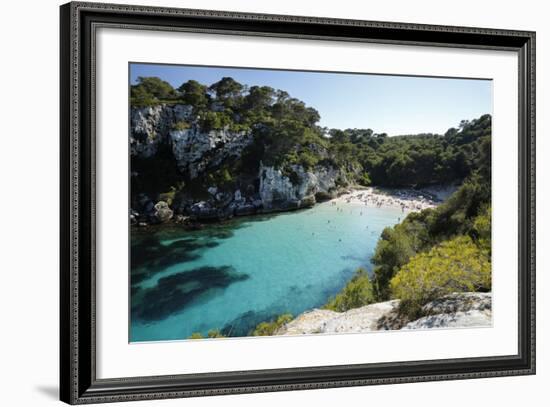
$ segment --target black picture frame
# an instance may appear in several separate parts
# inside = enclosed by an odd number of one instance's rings
[[[60,399],[66,403],[77,404],[290,390],[327,388],[334,387],[535,374],[535,32],[320,18],[106,4],[73,2],[60,6],[60,144],[61,152],[60,181],[61,185],[60,206]],[[398,44],[515,51],[519,58],[519,169],[519,236],[518,292],[519,306],[519,353],[507,356],[330,366],[180,375],[101,379],[96,379],[95,304],[95,149],[95,98],[94,41],[95,29],[102,26],[113,26],[131,29],[177,30],[209,33]]]

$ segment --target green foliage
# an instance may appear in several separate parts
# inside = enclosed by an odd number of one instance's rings
[[[182,180],[181,182],[176,183],[176,185],[170,186],[169,190],[165,192],[160,193],[158,196],[158,200],[166,202],[171,207],[176,198],[176,195],[184,188],[185,184]]]
[[[186,121],[182,120],[177,122],[172,126],[173,131],[174,130],[176,130],[180,131],[185,130],[191,128],[191,124]]]
[[[369,172],[364,172],[360,177],[358,180],[359,184],[365,186],[367,186],[371,184],[371,179],[368,173]]]
[[[224,338],[225,336],[221,334],[220,330],[216,329],[212,329],[214,330],[209,330],[207,334],[208,338]]]
[[[313,153],[309,151],[305,150],[302,150],[298,155],[298,160],[305,170],[309,170],[314,168],[313,167],[319,162],[319,157],[317,156]]]
[[[272,104],[274,103],[275,91],[273,88],[266,86],[252,86],[249,90],[248,94],[245,97],[243,103],[243,110],[247,111],[250,116],[256,116],[256,121],[259,116],[261,118],[264,112],[268,111]]]
[[[388,285],[389,281],[401,266],[407,263],[410,258],[423,248],[424,242],[426,232],[421,225],[415,222],[404,221],[393,228],[386,228],[384,229],[378,242],[372,260],[375,265],[374,274],[375,278],[374,283],[377,298],[381,300],[386,300],[389,296]]]
[[[491,115],[485,115],[475,120],[461,122],[457,128],[449,129],[444,135],[426,134],[389,137],[384,133],[376,134],[370,129],[328,130],[328,137],[323,136],[327,131],[317,126],[321,116],[316,110],[284,91],[265,86],[253,86],[249,88],[230,77],[225,77],[208,87],[194,80],[190,80],[182,84],[176,92],[168,83],[156,77],[139,77],[138,84],[131,86],[131,101],[133,106],[146,106],[163,102],[182,103],[192,106],[194,118],[204,131],[227,129],[234,131],[252,131],[254,139],[255,160],[281,168],[288,165],[298,164],[309,170],[321,163],[349,172],[346,181],[365,185],[372,184],[380,186],[415,186],[458,182],[476,173],[490,185]],[[186,124],[177,124],[184,129]]]
[[[389,137],[385,134],[375,134],[369,129],[330,130],[330,144],[329,149],[334,160],[340,166],[359,166],[363,169],[359,174],[367,172],[372,184],[380,186],[416,186],[447,183],[464,179],[476,171],[486,178],[490,178],[490,155],[491,115],[483,115],[479,119],[462,122],[459,129],[451,129],[444,135],[426,134]],[[360,175],[356,182],[363,181]]]
[[[228,187],[232,186],[234,179],[228,167],[222,167],[217,170],[209,173],[206,178],[207,182],[205,186],[209,186],[215,185],[219,187]]]
[[[490,203],[491,195],[490,187],[479,175],[474,175],[465,181],[461,187],[441,206],[427,218],[428,228],[433,235],[440,236],[448,238],[455,234],[468,232],[472,227],[474,218],[486,204]]]
[[[146,91],[144,87],[138,86],[131,86],[131,105],[138,107],[142,107],[154,105],[159,103],[159,100],[151,94]]]
[[[480,246],[490,254],[491,254],[491,207],[487,206],[481,213],[480,215],[476,217],[474,221],[473,226],[471,233],[472,237],[477,241]]]
[[[203,339],[207,338],[211,339],[216,338],[225,338],[224,334],[223,336],[220,330],[216,329],[211,329],[213,330],[209,330],[206,337],[204,337],[202,333],[198,332],[193,333],[187,338],[190,339]]]
[[[224,112],[206,111],[201,117],[201,126],[204,130],[208,131],[213,130],[220,130],[232,124],[231,118]]]
[[[274,320],[267,322],[263,322],[257,325],[255,329],[252,331],[251,336],[269,336],[274,335],[276,331],[284,325],[291,321],[293,318],[291,314],[283,314],[278,317]]]
[[[181,95],[181,100],[186,104],[191,105],[196,113],[201,112],[206,109],[209,103],[209,98],[207,94],[207,87],[194,80],[189,80],[181,85],[178,89]]]
[[[371,282],[367,273],[364,269],[359,268],[351,280],[347,284],[342,291],[338,293],[335,297],[331,298],[327,304],[323,308],[339,312],[343,312],[353,308],[357,308],[375,302],[375,299]]]
[[[169,100],[177,98],[177,94],[173,87],[167,82],[157,77],[138,77],[136,85],[132,85],[130,89],[131,101],[133,105],[142,106],[146,106],[158,103],[163,100]]]
[[[234,98],[240,96],[243,90],[244,86],[230,77],[223,77],[221,80],[213,84],[208,88],[215,93],[217,98],[221,100],[229,99]]]
[[[389,287],[389,282],[399,269],[409,261],[416,254],[427,251],[440,242],[462,235],[469,235],[483,243],[485,248],[490,248],[490,215],[480,218],[476,217],[486,211],[491,202],[490,189],[485,179],[476,173],[465,181],[461,187],[444,203],[434,209],[426,209],[418,213],[411,213],[398,225],[384,230],[378,242],[372,260],[374,266],[374,283],[376,298],[381,301],[388,299],[390,294]],[[480,229],[477,233],[474,227],[476,220]]]
[[[491,265],[488,251],[476,243],[469,236],[460,236],[435,246],[428,252],[417,254],[405,265],[398,272],[390,281],[390,288],[393,297],[401,300],[400,311],[412,318],[418,317],[421,307],[425,304],[435,299],[455,292],[484,291],[491,290]]]

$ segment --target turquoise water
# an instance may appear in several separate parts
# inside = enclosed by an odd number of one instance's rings
[[[282,313],[297,315],[306,310],[323,305],[348,282],[356,269],[361,266],[371,270],[370,260],[382,229],[398,222],[403,215],[400,209],[367,207],[355,204],[325,202],[309,209],[266,216],[251,216],[209,226],[199,231],[186,231],[174,225],[131,230],[131,318],[130,341],[145,341],[185,339],[195,332],[205,334],[212,329],[219,329],[227,336],[244,336],[259,323]]]

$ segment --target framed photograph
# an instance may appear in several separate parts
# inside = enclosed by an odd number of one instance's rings
[[[61,6],[61,273],[60,278],[61,400],[75,404],[457,379],[535,374],[535,33],[520,31],[72,2]]]

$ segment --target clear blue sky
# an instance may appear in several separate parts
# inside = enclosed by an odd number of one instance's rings
[[[492,114],[492,80],[435,78],[363,74],[352,74],[233,68],[146,64],[130,64],[130,80],[133,85],[139,76],[157,76],[177,87],[189,79],[193,79],[208,86],[226,76],[232,77],[239,82],[250,86],[263,85],[287,91],[291,96],[299,99],[319,111],[321,118],[320,125],[332,128],[369,128],[378,133],[387,132],[390,136],[403,134],[434,133],[443,134],[449,127],[456,127],[461,120],[476,118],[487,113]]]

